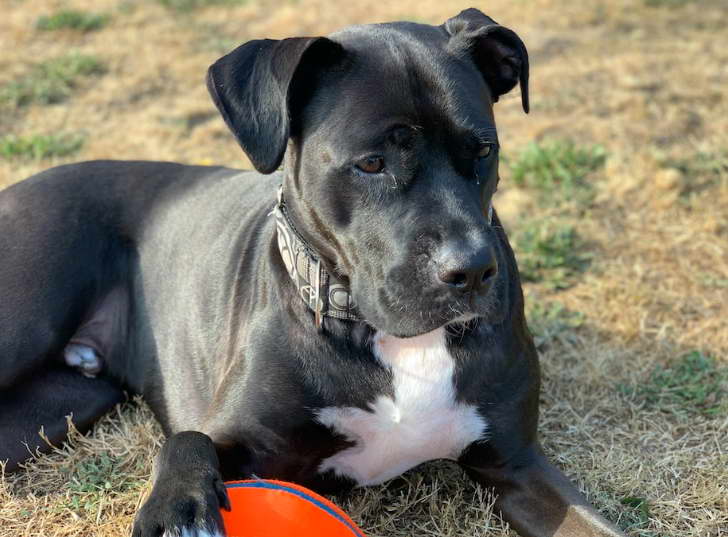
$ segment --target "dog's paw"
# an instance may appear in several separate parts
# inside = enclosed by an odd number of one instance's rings
[[[80,371],[85,376],[90,377],[94,377],[102,370],[103,362],[94,349],[90,346],[74,343],[69,343],[64,350],[64,357],[67,365]]]
[[[161,537],[225,537],[222,533],[218,531],[210,532],[204,529],[195,528],[195,529],[182,528],[181,530],[176,530],[166,531]]]
[[[161,537],[225,537],[222,532],[216,531],[211,532],[205,529],[195,528],[192,529],[188,528],[183,528],[181,529],[175,529],[166,531]]]
[[[221,479],[215,479],[206,490],[187,486],[183,483],[171,483],[169,487],[156,484],[148,500],[140,510],[135,519],[132,537],[224,537],[222,519],[220,515],[220,508],[230,508],[224,485]]]

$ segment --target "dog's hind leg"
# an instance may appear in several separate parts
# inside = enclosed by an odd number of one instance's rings
[[[64,350],[64,358],[67,365],[76,369],[82,373],[85,377],[93,378],[100,373],[103,367],[103,361],[95,349],[91,346],[75,343],[69,343]]]
[[[68,430],[66,417],[70,415],[76,428],[83,433],[100,417],[124,399],[124,393],[117,385],[104,378],[92,379],[62,365],[53,364],[43,369],[12,388],[0,393],[0,462],[7,461],[6,471],[12,471],[38,449],[42,452],[48,452],[51,448],[38,433],[42,426],[45,435],[52,444],[57,446],[66,438]]]
[[[119,285],[111,289],[91,308],[90,312],[64,348],[63,355],[66,365],[75,368],[88,377],[95,377],[101,372],[104,366],[104,362],[112,353],[116,341],[123,339],[126,334],[125,329],[129,304],[128,295],[124,287]]]
[[[128,249],[124,240],[119,237],[111,208],[95,199],[100,189],[84,191],[81,172],[71,167],[50,170],[0,191],[0,393],[13,388],[46,365],[63,357],[63,350],[89,319],[94,317],[94,308],[111,298],[113,303],[124,305],[114,293],[125,280]],[[124,343],[123,334],[108,339],[117,346]],[[119,326],[119,315],[114,312],[108,326]],[[104,307],[103,310],[125,311],[123,307],[114,309]]]

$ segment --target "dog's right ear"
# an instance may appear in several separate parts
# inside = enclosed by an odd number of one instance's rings
[[[284,155],[290,131],[290,91],[296,78],[311,77],[316,68],[325,66],[333,57],[341,52],[341,46],[326,38],[314,37],[310,38],[291,38],[280,40],[255,40],[242,45],[218,60],[208,69],[207,86],[214,102],[226,123],[257,170],[262,173],[271,173],[279,167]]]

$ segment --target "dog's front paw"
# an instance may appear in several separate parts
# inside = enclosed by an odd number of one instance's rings
[[[183,483],[170,483],[166,486],[162,483],[157,483],[147,501],[137,514],[132,534],[133,537],[225,537],[219,508],[231,509],[222,479],[216,478],[204,489],[199,487],[191,487]]]

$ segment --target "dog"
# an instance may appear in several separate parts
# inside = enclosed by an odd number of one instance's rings
[[[538,442],[539,364],[527,326],[516,261],[491,200],[498,183],[498,139],[492,104],[520,83],[523,109],[528,112],[529,55],[519,35],[475,9],[468,9],[439,26],[401,22],[350,27],[326,37],[255,40],[242,45],[210,66],[206,81],[215,106],[258,172],[167,163],[98,161],[56,167],[0,192],[0,457],[11,471],[41,444],[36,433],[41,425],[54,443],[64,440],[68,414],[82,430],[124,398],[124,390],[144,396],[168,436],[155,464],[153,489],[134,520],[133,537],[224,535],[219,509],[230,508],[222,480],[256,477],[290,480],[324,493],[380,483],[430,459],[451,459],[461,465],[472,479],[497,491],[497,508],[522,537],[614,537],[624,534],[601,517],[561,472],[547,461]]]

